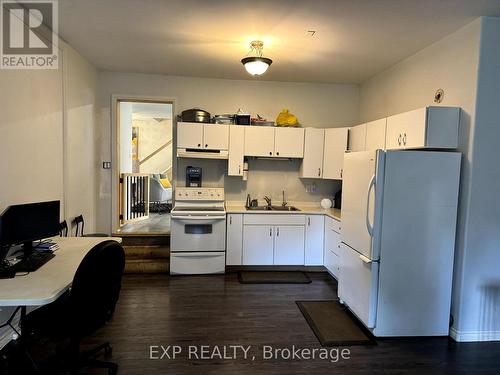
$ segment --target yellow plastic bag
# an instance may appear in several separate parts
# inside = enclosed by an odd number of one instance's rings
[[[279,114],[276,120],[276,125],[279,126],[296,126],[298,125],[298,121],[296,116],[290,113],[288,109],[283,109]]]

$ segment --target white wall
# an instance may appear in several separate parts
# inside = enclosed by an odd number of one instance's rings
[[[61,200],[61,219],[65,218],[69,221],[78,214],[84,213],[87,230],[94,230],[96,177],[94,132],[95,128],[95,109],[97,74],[96,70],[71,48],[60,41],[60,55],[61,67],[57,70],[0,70],[0,130],[2,145],[0,149],[0,211],[13,204],[49,200]],[[0,334],[0,348],[10,339],[10,332],[4,329]],[[4,309],[0,314],[0,322],[6,321],[13,309]]]
[[[66,45],[64,49],[65,57],[64,69],[65,81],[65,155],[65,217],[69,223],[75,216],[83,214],[85,221],[85,232],[92,233],[95,229],[96,206],[97,172],[100,167],[96,153],[96,120],[97,112],[96,107],[98,87],[97,70],[74,50]]]
[[[500,314],[500,278],[497,273],[500,268],[498,248],[500,241],[500,206],[498,196],[500,177],[496,163],[500,156],[496,143],[499,138],[498,92],[500,92],[498,42],[500,35],[498,28],[499,19],[477,19],[477,20],[360,85],[360,116],[363,121],[370,120],[433,104],[434,93],[439,87],[445,90],[445,96],[441,105],[458,106],[462,108],[459,149],[463,154],[453,291],[452,312],[455,322],[451,333],[459,340],[486,339],[496,332],[496,340],[500,339],[500,323],[494,321],[492,313]]]
[[[472,164],[469,189],[469,207],[464,258],[461,272],[456,274],[461,276],[462,281],[455,307],[458,317],[455,335],[462,340],[500,340],[500,180],[500,169],[498,163],[500,159],[500,102],[499,98],[500,88],[500,18],[485,17],[482,21],[475,119],[472,153]]]
[[[233,113],[240,108],[253,114],[259,114],[274,120],[282,108],[287,108],[298,117],[299,121],[305,126],[326,127],[348,126],[358,122],[358,89],[357,85],[267,82],[261,81],[247,81],[154,75],[102,72],[100,76],[101,94],[100,98],[101,110],[101,119],[100,134],[102,160],[111,160],[111,112],[110,108],[112,95],[156,97],[175,99],[174,115],[194,106],[208,110],[211,114]],[[334,182],[318,182],[321,193],[311,195],[305,192],[305,187],[298,179],[298,162],[286,165],[279,162],[261,163],[256,161],[252,168],[248,183],[243,183],[240,179],[226,178],[226,188],[231,198],[244,200],[247,191],[253,195],[268,189],[263,187],[264,181],[269,187],[270,193],[280,190],[278,181],[288,180],[289,195],[296,197],[302,201],[319,200],[322,193],[326,194],[339,185]],[[98,227],[100,231],[110,231],[111,215],[111,171],[101,171],[100,176]],[[180,179],[184,178],[185,166],[190,164],[204,166],[204,182],[208,185],[222,183],[227,168],[225,162],[217,161],[180,160],[177,169]],[[253,190],[252,186],[260,186]]]
[[[120,142],[119,146],[120,152],[120,173],[133,173],[132,158],[132,102],[120,102],[119,105],[119,132]]]

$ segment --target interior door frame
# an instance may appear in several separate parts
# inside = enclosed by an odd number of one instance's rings
[[[172,105],[172,186],[175,191],[175,186],[177,165],[177,161],[175,155],[177,141],[176,140],[177,124],[175,113],[176,113],[176,98],[156,96],[132,95],[113,94],[111,97],[111,156],[112,166],[111,170],[112,174],[111,199],[111,234],[116,233],[120,227],[119,209],[120,205],[120,193],[119,189],[120,169],[120,147],[119,104],[121,102],[136,102],[143,103],[166,104]]]

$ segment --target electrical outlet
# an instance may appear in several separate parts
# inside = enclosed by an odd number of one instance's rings
[[[111,162],[109,161],[104,161],[102,164],[103,169],[111,169]]]

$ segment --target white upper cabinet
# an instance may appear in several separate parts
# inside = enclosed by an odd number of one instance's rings
[[[275,128],[275,135],[274,156],[279,157],[298,158],[302,158],[304,154],[304,128]]]
[[[229,125],[210,124],[179,122],[177,124],[177,147],[182,149],[215,150],[227,150],[229,141]]]
[[[349,133],[349,142],[348,149],[352,152],[361,151],[365,151],[366,143],[366,139],[367,129],[366,124],[361,124],[350,128]]]
[[[348,138],[348,128],[332,128],[330,129],[325,129],[324,147],[323,156],[323,179],[335,179],[339,180],[342,179],[343,164],[344,154],[347,148]]]
[[[269,157],[298,158],[303,158],[304,140],[304,128],[281,128],[254,126],[245,126],[245,141],[244,156]]]
[[[196,149],[203,149],[203,124],[197,123],[187,123],[179,122],[177,125],[177,148]]]
[[[244,141],[245,135],[244,130],[244,126],[232,125],[229,128],[230,132],[229,143],[228,170],[228,176],[243,176],[244,150]]]
[[[299,173],[299,177],[304,178],[321,178],[323,171],[323,155],[325,131],[324,129],[312,128],[305,128],[304,151],[303,159]]]
[[[254,156],[258,157],[273,156],[274,154],[275,132],[273,127],[246,126],[245,131],[244,154],[247,156]]]
[[[453,149],[458,147],[458,132],[460,113],[460,108],[452,107],[426,107],[388,117],[387,122],[386,147],[388,150],[393,149],[407,149],[438,148]]]
[[[386,146],[385,144],[386,140],[386,126],[387,118],[377,120],[366,123],[366,140],[365,151],[373,151],[379,149],[385,150]]]
[[[203,147],[206,149],[223,150],[227,150],[229,143],[229,125],[213,124],[204,124],[204,143]]]

